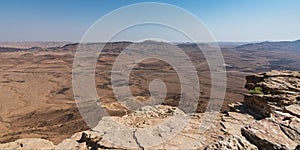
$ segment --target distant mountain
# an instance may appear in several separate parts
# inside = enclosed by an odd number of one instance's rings
[[[0,42],[0,47],[10,48],[14,48],[27,49],[35,47],[45,48],[56,47],[61,47],[65,45],[71,43],[69,42],[59,42],[49,41],[41,42],[37,41],[29,42],[19,42],[9,41],[7,42]]]
[[[221,47],[235,47],[247,44],[254,43],[252,42],[218,42],[218,45]]]
[[[22,51],[26,49],[14,48],[4,47],[0,47],[0,52],[13,52]]]
[[[246,44],[239,46],[238,46],[234,49],[241,50],[248,50],[246,51],[253,50],[270,50],[287,51],[300,51],[300,40],[296,40],[298,41],[290,41],[272,42],[266,42],[256,43]]]

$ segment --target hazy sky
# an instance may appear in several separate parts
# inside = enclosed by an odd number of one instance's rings
[[[217,41],[264,41],[293,40],[300,39],[300,0],[204,0],[190,0],[186,1],[180,0],[162,0],[153,2],[160,2],[172,4],[183,8],[195,15],[208,27],[215,37]],[[105,14],[120,7],[135,3],[147,1],[129,0],[88,0],[90,1],[78,0],[0,0],[0,41],[79,41],[88,28],[96,21]],[[181,18],[176,18],[179,22]]]

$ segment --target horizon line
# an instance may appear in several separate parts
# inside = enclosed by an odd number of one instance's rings
[[[296,38],[298,39],[290,40],[260,40],[254,41],[256,40],[242,41],[229,41],[231,40],[225,41],[227,40],[215,41],[199,42],[181,41],[169,41],[172,43],[216,43],[214,42],[219,43],[253,43],[270,42],[288,42],[299,41],[300,39],[300,38]],[[74,41],[60,40],[62,41],[56,40],[22,40],[18,40],[12,41],[14,40],[10,40],[6,41],[0,41],[0,43],[10,42],[21,43],[26,43],[37,42],[44,43],[49,42],[66,43],[81,43],[81,41]],[[140,42],[142,41],[126,40],[119,40],[115,41],[110,41],[106,42],[102,41],[92,41],[87,43],[106,43],[123,42],[132,42],[132,43],[136,42]],[[161,42],[165,42],[165,41],[147,40],[143,40],[146,41],[152,41]]]

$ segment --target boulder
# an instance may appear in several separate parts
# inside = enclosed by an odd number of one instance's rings
[[[255,120],[252,116],[244,113],[236,112],[229,112],[226,114],[222,115],[222,118],[220,123],[222,126],[221,131],[222,129],[225,133],[226,134],[233,135],[237,135],[241,136],[241,128],[245,126],[245,125],[249,125],[251,122]]]
[[[73,150],[88,150],[88,144],[87,146],[86,142],[80,141],[80,140],[82,136],[82,132],[81,132],[74,134],[71,138],[67,139],[64,140],[55,147],[55,150],[60,150],[64,149]]]

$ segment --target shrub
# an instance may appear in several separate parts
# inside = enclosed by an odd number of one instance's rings
[[[255,89],[253,90],[249,90],[249,93],[252,94],[264,94],[263,91],[264,90],[260,87],[255,87]]]

